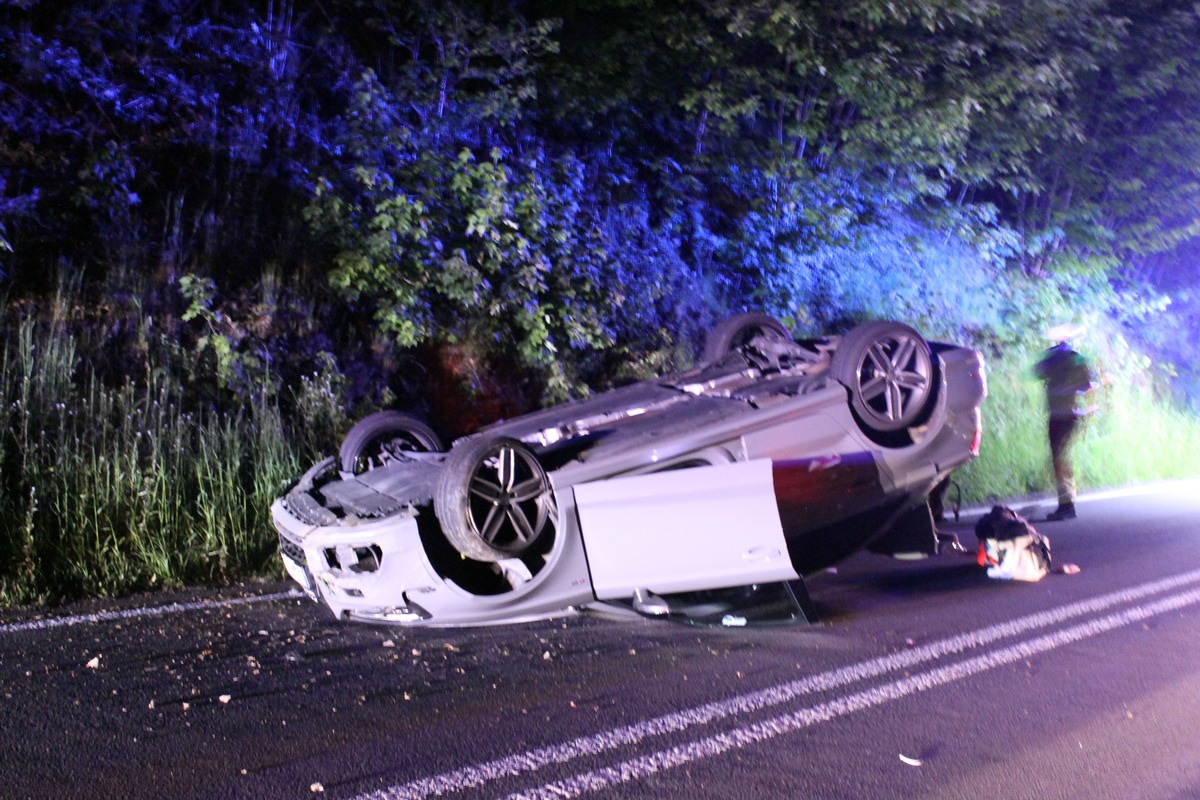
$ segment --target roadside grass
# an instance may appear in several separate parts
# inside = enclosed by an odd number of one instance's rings
[[[1200,474],[1200,420],[1172,406],[1149,388],[1134,386],[1111,392],[1107,405],[1103,405],[1084,431],[1076,457],[1080,483],[1086,488],[1108,487],[1155,480],[1191,477]]]
[[[282,573],[276,556],[277,540],[269,519],[269,505],[314,453],[327,450],[330,443],[307,440],[305,431],[329,426],[327,418],[289,430],[274,399],[265,391],[246,397],[232,411],[188,407],[183,381],[166,369],[152,367],[141,381],[127,380],[116,387],[102,385],[79,354],[76,338],[53,321],[24,319],[3,326],[5,335],[0,365],[0,605],[118,595],[157,587],[199,583],[222,583],[250,576]],[[309,399],[306,405],[327,414],[330,405]]]
[[[1200,475],[1200,419],[1177,408],[1154,387],[1146,362],[1134,362],[1131,367],[1115,371],[1099,364],[1098,383],[1090,398],[1095,411],[1086,419],[1072,449],[1077,485],[1080,491]],[[1016,350],[1003,359],[994,359],[988,362],[989,395],[983,408],[984,434],[980,457],[956,473],[955,480],[961,488],[964,502],[990,502],[999,499],[1040,495],[1054,498],[1055,488],[1050,461],[1043,387],[1032,375],[1031,368],[1038,355],[1035,351]]]

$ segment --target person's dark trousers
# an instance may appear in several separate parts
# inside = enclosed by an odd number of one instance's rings
[[[1074,509],[1075,487],[1074,474],[1069,451],[1079,420],[1073,416],[1069,417],[1050,417],[1048,429],[1049,440],[1058,497],[1059,509]]]

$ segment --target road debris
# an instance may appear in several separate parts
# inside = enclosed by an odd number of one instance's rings
[[[923,762],[920,758],[911,757],[901,753],[898,758],[905,764],[912,766],[921,766]]]

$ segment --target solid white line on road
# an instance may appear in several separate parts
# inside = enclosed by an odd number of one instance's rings
[[[303,593],[297,589],[283,592],[212,601],[201,601],[189,603],[176,603],[160,606],[127,609],[64,617],[39,619],[0,625],[0,635],[36,630],[45,630],[82,624],[97,623],[138,618],[149,618],[200,610],[221,608],[303,597]]]
[[[1143,606],[1136,607],[936,669],[816,705],[597,770],[584,773],[534,789],[509,795],[505,800],[561,800],[641,779],[666,770],[769,739],[944,685],[1161,614],[1200,602],[1200,590],[1193,590]]]
[[[406,784],[361,795],[357,800],[414,800],[465,790],[501,778],[519,775],[552,764],[559,764],[638,742],[649,737],[674,732],[784,703],[806,694],[829,690],[986,645],[992,642],[1065,622],[1084,615],[1099,613],[1117,605],[1136,602],[1153,595],[1175,590],[1200,581],[1200,569],[1013,620],[896,653],[732,698],[668,714],[589,736],[416,780]]]
[[[1112,489],[1085,492],[1076,498],[1076,503],[1141,496],[1165,492],[1185,498],[1195,498],[1200,488],[1200,479],[1194,477],[1121,487]],[[1050,498],[1048,502],[1056,504],[1056,498]]]
[[[1200,478],[1182,478],[1101,490],[1088,491],[1079,495],[1075,499],[1076,504],[1083,504],[1100,501],[1165,493],[1187,498],[1193,498],[1200,494]],[[959,516],[970,516],[986,514],[996,504],[1005,505],[1015,509],[1021,508],[1053,506],[1057,505],[1057,497],[1051,495],[1023,498],[1014,498],[989,504],[977,504],[959,509]]]

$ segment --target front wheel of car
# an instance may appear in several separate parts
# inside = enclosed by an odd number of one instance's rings
[[[759,336],[791,342],[792,338],[791,334],[781,322],[769,315],[757,312],[747,312],[727,318],[714,327],[706,339],[703,357],[704,362],[716,361]]]
[[[859,325],[843,336],[833,357],[831,368],[833,376],[849,390],[851,407],[864,427],[871,431],[885,433],[896,431],[917,424],[926,413],[934,391],[934,370],[931,352],[926,341],[913,327],[883,320]]]
[[[434,497],[434,511],[446,537],[458,551],[469,558],[493,562],[527,555],[555,529],[558,513],[548,477],[533,451],[520,441],[508,437],[485,437],[464,441],[451,451],[439,478]]]
[[[339,463],[342,471],[353,474],[360,474],[401,459],[404,452],[441,452],[444,448],[438,436],[429,426],[412,416],[395,411],[382,411],[367,416],[354,425],[345,438],[339,450]]]

